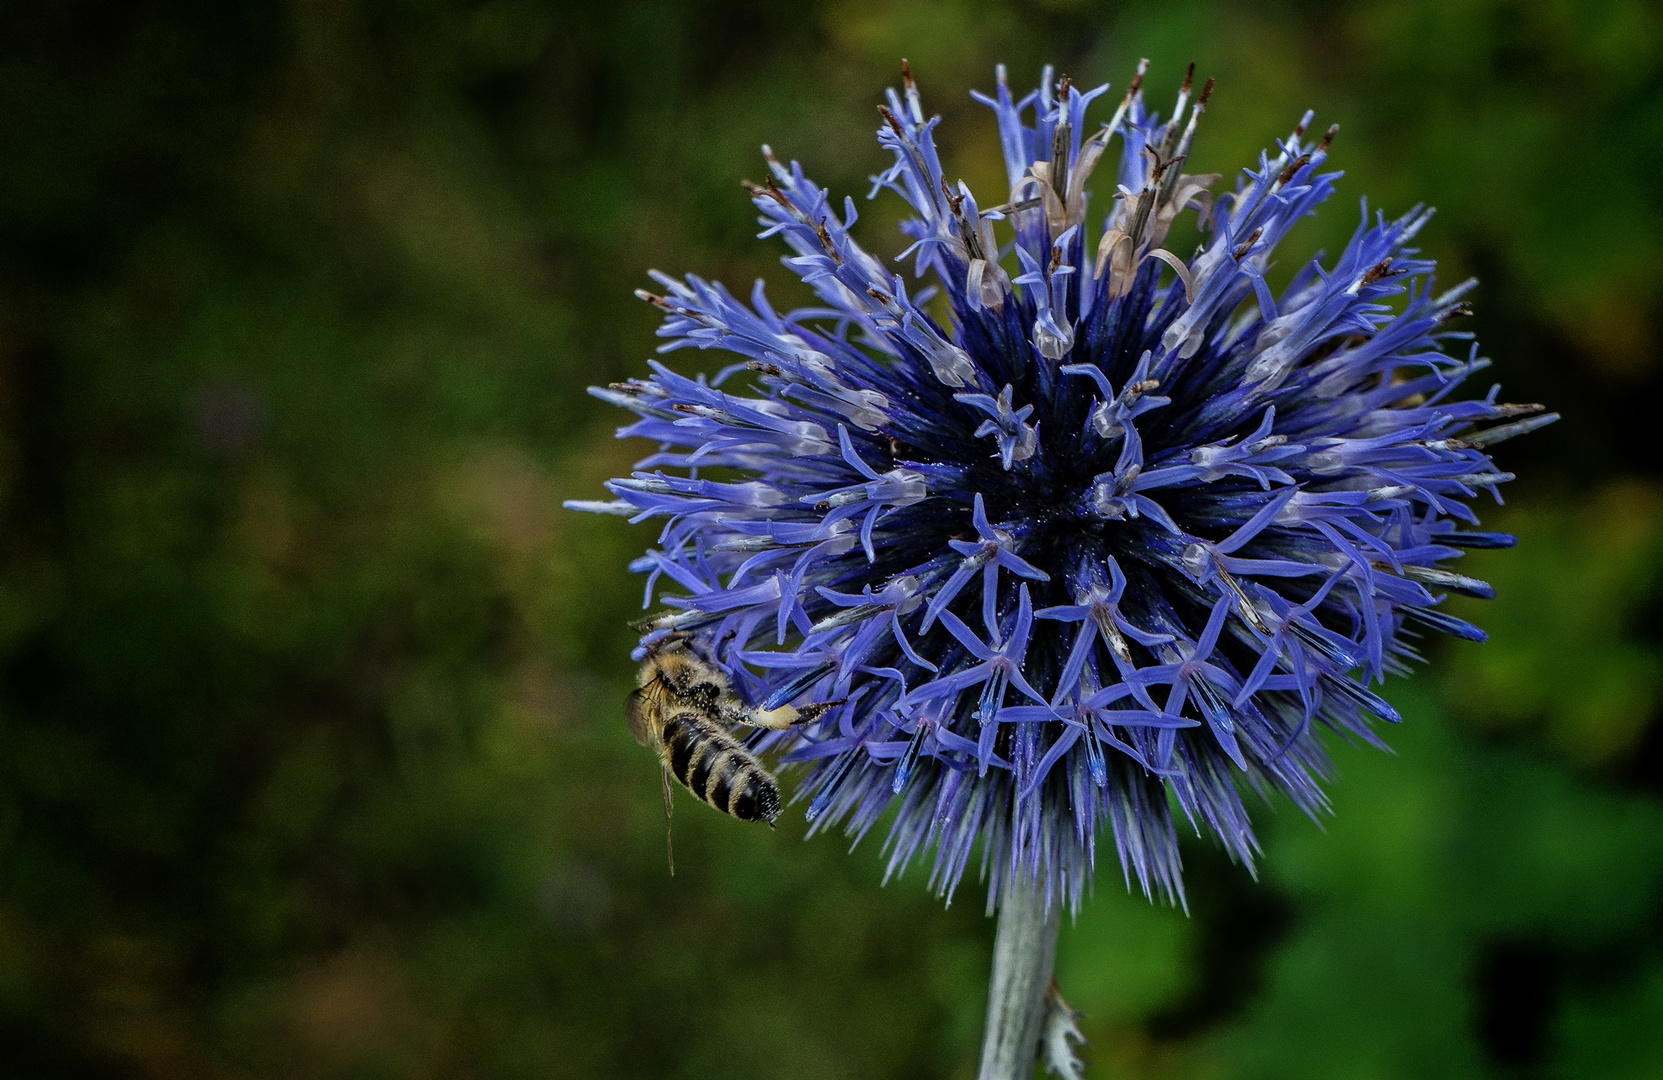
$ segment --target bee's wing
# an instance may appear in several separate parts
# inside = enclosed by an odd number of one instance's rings
[[[631,691],[626,700],[625,712],[626,722],[631,734],[641,746],[651,746],[650,736],[649,713],[651,707],[645,687]]]

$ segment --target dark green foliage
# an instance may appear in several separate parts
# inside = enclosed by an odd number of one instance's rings
[[[1445,647],[1419,681],[1398,687],[1397,757],[1341,751],[1335,818],[1324,833],[1285,807],[1266,808],[1264,880],[1256,884],[1203,844],[1190,849],[1191,916],[1125,898],[1111,856],[1058,961],[1101,1076],[1654,1076],[1663,1066],[1663,580],[1663,489],[1651,451],[1660,386],[1657,177],[1663,170],[1663,28],[1647,4],[1436,2],[1279,5],[1020,3],[546,5],[495,3],[9,4],[0,14],[0,1066],[6,1077],[968,1077],[992,932],[972,886],[945,912],[910,878],[880,890],[876,847],[759,829],[679,801],[676,878],[665,876],[657,768],[621,723],[638,583],[620,569],[648,535],[556,509],[634,460],[584,386],[641,371],[657,320],[628,296],[650,265],[789,291],[738,187],[765,140],[836,190],[864,194],[877,96],[906,54],[932,107],[951,114],[947,169],[989,189],[999,174],[991,120],[964,97],[1003,58],[1025,81],[1048,58],[1083,82],[1122,81],[1146,52],[1163,87],[1191,56],[1219,80],[1193,172],[1245,158],[1310,106],[1343,126],[1334,162],[1389,212],[1424,198],[1443,211],[1424,237],[1448,276],[1483,275],[1473,326],[1513,400],[1542,400],[1567,418],[1498,455],[1524,477],[1492,524],[1520,534],[1521,550],[1468,559],[1501,597],[1459,612],[1492,630],[1489,645]],[[1334,249],[1353,222],[1329,213],[1295,242]],[[899,211],[883,202],[862,208],[869,238]]]

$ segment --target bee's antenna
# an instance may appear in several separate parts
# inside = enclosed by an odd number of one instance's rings
[[[670,780],[670,773],[668,765],[662,765],[662,773],[663,795],[666,824],[666,849],[670,876],[674,876],[673,846],[671,829],[672,795]]]

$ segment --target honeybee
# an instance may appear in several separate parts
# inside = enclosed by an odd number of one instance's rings
[[[782,809],[777,782],[769,770],[728,731],[736,724],[779,731],[815,719],[834,703],[811,705],[801,710],[788,706],[765,711],[744,706],[734,695],[722,672],[693,653],[681,639],[672,639],[648,653],[638,675],[638,687],[627,698],[625,716],[633,738],[660,756],[670,871],[674,871],[669,835],[671,808],[671,775],[702,801],[740,820],[765,822],[771,827]]]

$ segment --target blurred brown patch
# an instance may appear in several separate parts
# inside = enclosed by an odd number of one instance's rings
[[[1564,322],[1565,331],[1582,346],[1591,362],[1605,375],[1626,379],[1642,378],[1651,372],[1654,362],[1656,317],[1647,294],[1637,289],[1624,289],[1619,287],[1601,293]]]
[[[285,1025],[298,1042],[328,1058],[341,1062],[372,1057],[383,1058],[401,1046],[409,1047],[418,1025],[402,963],[379,946],[359,943],[292,976],[285,989],[282,1010]]]
[[[595,679],[589,673],[556,668],[540,655],[534,654],[522,662],[514,672],[511,703],[529,726],[545,731],[565,728],[584,716]]]
[[[443,482],[448,498],[461,512],[470,528],[484,539],[516,556],[527,556],[549,544],[554,534],[553,515],[555,505],[550,480],[538,463],[523,451],[511,446],[488,446],[475,451]]]

